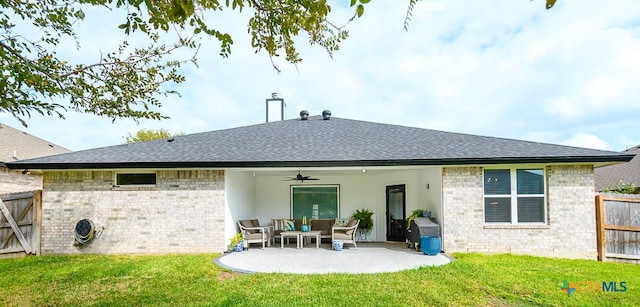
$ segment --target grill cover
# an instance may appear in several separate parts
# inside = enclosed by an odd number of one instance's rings
[[[422,236],[440,237],[440,227],[434,218],[415,218],[411,223],[411,232],[407,232],[407,238],[410,242],[419,244]]]

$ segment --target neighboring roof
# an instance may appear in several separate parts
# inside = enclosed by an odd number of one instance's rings
[[[508,139],[472,135],[393,125],[338,118],[323,120],[321,116],[312,116],[307,120],[295,119],[187,135],[165,139],[93,149],[55,156],[14,162],[7,165],[11,168],[52,169],[121,168],[158,168],[203,167],[227,168],[232,167],[286,167],[363,166],[426,165],[441,165],[555,162],[621,162],[629,160],[634,156],[612,152]]]
[[[633,183],[636,187],[640,187],[640,154],[640,145],[621,152],[624,154],[635,154],[636,156],[629,162],[596,168],[594,172],[595,180],[595,187],[598,192],[608,188],[615,188],[619,181],[623,183]]]
[[[0,164],[16,161],[70,152],[70,150],[62,147],[9,126],[5,124],[0,124]]]

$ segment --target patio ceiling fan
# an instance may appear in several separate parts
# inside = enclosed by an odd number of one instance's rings
[[[303,176],[299,170],[298,173],[296,176],[297,177],[288,178],[284,181],[296,181],[303,182],[306,180],[320,180],[316,178],[312,178],[309,176]]]

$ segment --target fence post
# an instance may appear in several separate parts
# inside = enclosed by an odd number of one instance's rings
[[[32,226],[33,232],[33,236],[32,240],[33,244],[33,249],[36,255],[41,255],[41,238],[42,216],[42,190],[34,191],[33,202],[33,222]]]
[[[605,252],[606,246],[604,220],[605,216],[604,215],[604,199],[603,195],[596,195],[595,201],[596,209],[596,223],[597,245],[597,261],[605,261]]]

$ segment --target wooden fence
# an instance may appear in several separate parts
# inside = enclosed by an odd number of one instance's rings
[[[596,195],[596,215],[597,241],[598,261],[619,261],[636,263],[640,263],[640,195],[612,194]]]
[[[0,258],[18,257],[30,254],[36,255],[40,255],[40,233],[42,217],[42,191],[30,192],[0,195]]]

